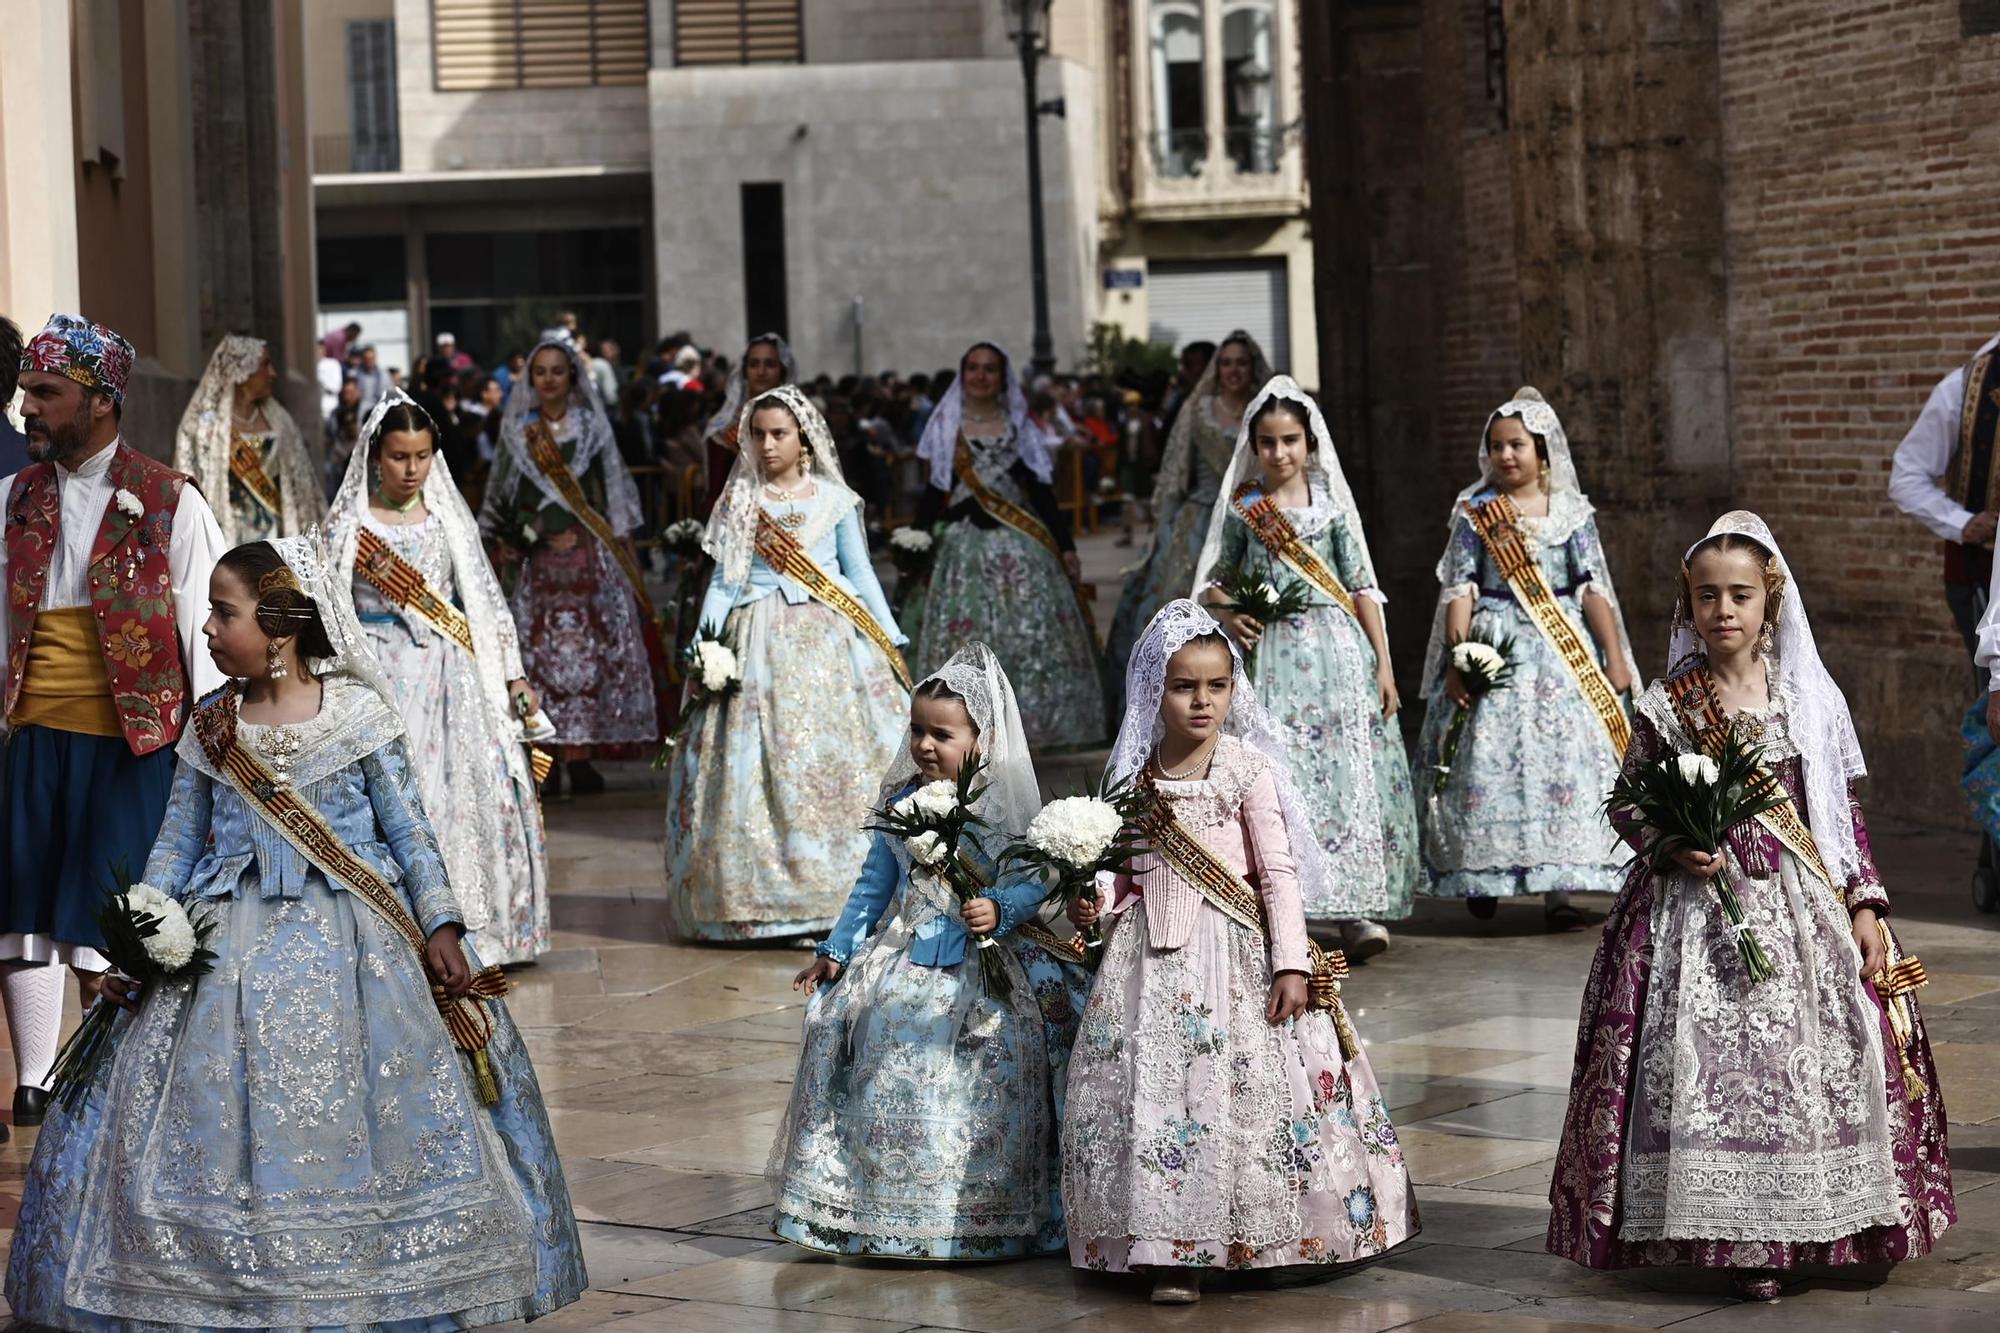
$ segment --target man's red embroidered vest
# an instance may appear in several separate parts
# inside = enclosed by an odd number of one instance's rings
[[[179,739],[188,691],[177,632],[169,553],[176,509],[186,477],[120,443],[108,468],[113,490],[91,549],[88,573],[92,609],[115,706],[124,735],[134,755],[146,755]],[[60,481],[52,463],[34,463],[17,474],[7,500],[5,541],[8,563],[9,630],[6,711],[11,713],[22,689],[29,646],[54,551],[60,543]],[[132,515],[116,501],[120,490],[138,498],[140,513]]]

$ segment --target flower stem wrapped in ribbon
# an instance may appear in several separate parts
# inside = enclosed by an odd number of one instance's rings
[[[1022,840],[1005,849],[1001,863],[1021,866],[1047,886],[1044,902],[1060,900],[1065,904],[1096,900],[1098,875],[1123,871],[1145,844],[1137,824],[1148,803],[1144,792],[1129,779],[1102,784],[1086,795],[1061,798],[1046,804],[1030,823]],[[1095,923],[1083,930],[1081,940],[1086,953],[1103,945],[1101,927]]]
[[[1469,697],[1468,703],[1454,711],[1441,744],[1434,782],[1434,792],[1441,795],[1449,782],[1464,727],[1474,707],[1488,694],[1510,685],[1514,670],[1512,639],[1506,636],[1483,637],[1475,634],[1466,636],[1452,647],[1450,658],[1451,666],[1457,671]]]
[[[913,874],[926,873],[937,877],[961,904],[987,896],[993,880],[966,851],[967,833],[986,824],[972,809],[988,787],[979,780],[985,766],[984,761],[969,753],[954,780],[938,779],[873,812],[866,829],[902,839],[910,855]],[[1012,984],[991,934],[974,934],[975,952],[990,993],[1002,1000],[1012,997]]]
[[[122,869],[96,915],[105,942],[104,953],[114,970],[149,988],[162,982],[199,977],[211,972],[217,955],[205,945],[216,924],[212,919],[194,925],[182,905],[155,887],[141,882],[133,883]],[[73,1112],[110,1048],[109,1038],[119,1007],[99,1000],[58,1053],[51,1077],[51,1089],[66,1108]]]
[[[1715,755],[1693,753],[1676,755],[1619,777],[1605,803],[1607,813],[1628,810],[1645,826],[1645,843],[1641,854],[1656,872],[1672,871],[1677,853],[1691,851],[1724,857],[1724,869],[1708,881],[1751,982],[1760,982],[1776,974],[1772,962],[1749,926],[1728,865],[1727,834],[1734,828],[1786,803],[1786,798],[1762,764],[1760,751],[1744,747],[1731,733]]]
[[[704,625],[696,634],[685,654],[688,678],[700,687],[700,692],[689,701],[652,762],[655,770],[668,767],[673,752],[692,720],[713,702],[731,697],[740,691],[742,684],[741,663],[735,651],[722,641],[720,629]]]
[[[1225,597],[1222,608],[1252,617],[1267,629],[1281,621],[1303,615],[1311,606],[1310,592],[1302,580],[1289,580],[1281,586],[1246,574],[1239,568],[1220,564],[1213,572],[1213,584]],[[1247,647],[1243,653],[1245,675],[1254,675],[1256,647]]]

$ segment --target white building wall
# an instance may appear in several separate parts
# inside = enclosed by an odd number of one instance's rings
[[[865,301],[863,362],[867,368],[928,369],[950,364],[975,339],[992,338],[1026,361],[1032,330],[1022,88],[1015,61],[987,60],[654,70],[651,81],[658,313],[662,326],[695,328],[727,350],[746,339],[739,185],[745,181],[784,183],[789,333],[806,373],[853,369],[853,297]],[[1095,272],[1093,232],[1096,172],[1091,136],[1045,120],[1042,141],[1052,330],[1058,361],[1074,365],[1084,346]],[[1073,123],[1086,127],[1095,121],[1091,79],[1081,67],[1055,60],[1045,67],[1044,95],[1065,95]]]

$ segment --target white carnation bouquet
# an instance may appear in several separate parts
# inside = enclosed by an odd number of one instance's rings
[[[1009,847],[1002,856],[1003,864],[1019,865],[1047,886],[1046,900],[1060,900],[1066,904],[1096,900],[1098,875],[1123,871],[1142,845],[1136,826],[1146,800],[1142,792],[1129,781],[1101,786],[1091,793],[1052,800],[1030,822],[1023,839]],[[1101,927],[1094,923],[1082,933],[1081,944],[1086,953],[1102,945]]]
[[[1441,795],[1449,781],[1464,726],[1472,711],[1488,693],[1509,686],[1514,671],[1512,640],[1505,636],[1484,638],[1474,634],[1452,645],[1449,664],[1458,674],[1469,697],[1468,705],[1455,709],[1441,744],[1434,782],[1434,792]]]
[[[199,977],[211,971],[217,955],[205,945],[216,924],[212,919],[196,925],[181,904],[151,884],[128,882],[124,875],[99,909],[97,920],[105,942],[103,951],[113,970],[135,980],[145,991],[163,982]],[[67,1108],[74,1110],[109,1051],[111,1035],[118,1007],[100,999],[58,1053],[51,1078],[51,1088]]]
[[[935,538],[930,530],[917,526],[903,526],[890,532],[887,542],[889,553],[897,572],[895,608],[899,616],[910,603],[912,595],[919,587],[927,585],[935,558]]]
[[[663,548],[671,554],[685,558],[697,556],[702,552],[702,543],[705,532],[704,526],[698,519],[684,518],[669,524],[661,531],[660,542]]]
[[[1683,753],[1620,774],[1604,804],[1608,815],[1627,814],[1637,819],[1646,830],[1642,855],[1657,873],[1675,870],[1674,856],[1688,850],[1724,856],[1725,869],[1708,881],[1751,982],[1759,982],[1775,974],[1772,963],[1746,921],[1742,905],[1734,889],[1727,839],[1730,830],[1784,804],[1788,799],[1762,764],[1760,751],[1743,747],[1732,733],[1725,737],[1717,753]]]
[[[980,781],[985,761],[968,754],[955,779],[936,779],[872,812],[866,829],[903,840],[914,869],[936,876],[961,904],[990,894],[993,878],[967,853],[968,833],[986,823],[973,809],[988,787]],[[1003,1000],[1011,995],[1012,984],[991,934],[973,935],[977,956],[990,993]]]
[[[683,734],[696,716],[718,701],[734,696],[742,687],[742,672],[740,660],[734,649],[722,640],[720,629],[704,625],[696,634],[685,653],[685,678],[700,688],[685,701],[680,716],[666,738],[652,765],[656,770],[666,767]]]

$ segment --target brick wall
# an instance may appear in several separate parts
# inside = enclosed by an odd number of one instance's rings
[[[1935,382],[2000,326],[1993,273],[2000,248],[2000,37],[1960,37],[1958,0],[1827,5],[1814,0],[1732,0],[1722,6],[1718,26],[1725,158],[1731,440],[1737,503],[1763,511],[1788,551],[1826,658],[1853,705],[1872,770],[1870,806],[1930,818],[1958,819],[1956,721],[1970,694],[1964,657],[1941,600],[1939,549],[1926,530],[1896,512],[1885,496],[1890,455]]]

